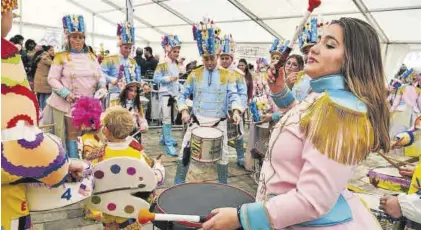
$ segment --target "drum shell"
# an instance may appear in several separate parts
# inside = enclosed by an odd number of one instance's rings
[[[373,169],[369,171],[367,175],[369,178],[371,184],[378,188],[381,188],[386,190],[398,192],[402,192],[406,193],[408,191],[410,184],[411,181],[408,179],[397,175],[397,169],[391,168],[379,168],[377,169]]]
[[[73,124],[73,120],[71,116],[67,115],[64,117],[65,119],[66,132],[67,138],[68,140],[72,140],[76,141],[78,137],[79,136],[81,135],[81,131],[77,130],[77,129]]]
[[[194,130],[192,130],[191,141],[190,140],[191,145],[190,147],[191,151],[191,155],[192,159],[193,159],[200,162],[208,163],[215,162],[219,160],[220,160],[222,153],[223,139],[223,135],[221,131],[221,136],[217,138],[207,138],[201,137],[195,134]],[[220,131],[219,129],[216,130]]]
[[[256,125],[256,132],[257,140],[269,139],[270,135],[271,125],[268,123],[264,123],[262,124]]]

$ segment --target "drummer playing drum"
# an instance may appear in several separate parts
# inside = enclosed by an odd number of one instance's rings
[[[218,182],[227,184],[228,168],[228,159],[227,155],[228,151],[227,132],[226,119],[228,111],[228,105],[231,104],[233,112],[233,121],[238,124],[241,118],[239,113],[243,110],[241,101],[236,88],[233,74],[229,71],[222,68],[217,68],[217,62],[220,51],[219,46],[218,35],[220,31],[214,27],[213,22],[207,19],[200,24],[193,26],[194,35],[195,39],[198,43],[198,48],[203,61],[204,67],[197,68],[190,73],[184,85],[183,90],[179,98],[178,103],[179,112],[182,112],[182,118],[185,122],[189,122],[191,117],[186,102],[190,95],[193,95],[193,115],[201,126],[212,126],[214,125],[224,133],[222,156],[220,161],[217,165]],[[185,134],[179,156],[178,165],[174,183],[177,184],[185,183],[185,179],[189,168],[189,164],[184,165],[182,161],[184,150],[189,143],[192,129],[198,126],[197,121],[196,124],[191,125]],[[210,47],[204,44],[212,44]]]

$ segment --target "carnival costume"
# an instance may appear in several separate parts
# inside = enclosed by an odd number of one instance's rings
[[[241,70],[237,68],[233,65],[232,65],[227,68],[231,71],[235,78],[235,83],[237,88],[237,92],[241,100],[243,109],[246,110],[248,102],[247,88],[244,75],[246,75]],[[236,150],[237,156],[237,165],[240,167],[244,167],[244,152],[245,152],[243,136],[244,130],[244,125],[242,121],[238,124],[240,132],[239,136],[234,140],[235,144],[234,145]],[[221,51],[220,57],[227,55],[234,59],[235,49],[236,49],[236,45],[231,35],[225,35],[221,40],[221,47],[222,53]],[[231,105],[229,105],[229,110],[231,110]],[[240,112],[244,113],[244,111]]]
[[[357,196],[347,190],[347,184],[353,173],[353,168],[363,160],[372,149],[373,145],[373,128],[368,117],[366,105],[353,94],[347,90],[344,77],[340,75],[329,75],[311,81],[312,91],[305,100],[297,104],[291,91],[286,87],[279,94],[271,95],[278,107],[286,113],[281,119],[272,133],[267,154],[261,172],[256,203],[242,205],[239,211],[240,219],[243,228],[247,230],[256,229],[310,229],[314,228],[321,229],[381,229],[374,217]]]
[[[44,123],[55,124],[54,129],[54,133],[62,139],[63,145],[66,145],[68,155],[72,158],[80,158],[77,153],[77,143],[76,141],[78,134],[72,124],[71,113],[71,108],[72,104],[65,99],[72,94],[76,100],[81,97],[93,97],[98,93],[106,95],[105,78],[102,73],[99,65],[94,54],[90,53],[86,46],[80,51],[73,50],[68,43],[68,50],[60,53],[56,54],[50,69],[48,77],[48,81],[52,88],[53,92],[47,101],[48,105],[44,111]],[[69,40],[72,33],[85,34],[85,27],[83,17],[79,15],[68,15],[63,17],[63,21],[64,33]]]
[[[2,143],[1,160],[2,164],[1,173],[1,228],[5,230],[32,229],[32,227],[27,200],[25,185],[19,182],[32,181],[38,181],[50,185],[59,186],[67,176],[69,168],[68,159],[62,146],[55,138],[42,132],[38,127],[39,117],[40,117],[38,103],[35,94],[31,91],[19,52],[15,45],[2,38],[1,61],[2,72],[1,77],[2,97],[1,95],[2,113]],[[1,4],[2,14],[6,13],[18,7],[17,0],[2,0]]]
[[[392,137],[399,133],[410,129],[413,125],[417,117],[415,112],[416,108],[421,108],[421,89],[415,86],[415,75],[412,70],[413,69],[409,69],[402,74],[403,78],[402,84],[397,90],[391,109],[390,132],[390,136]],[[399,155],[414,156],[420,156],[421,152],[421,144],[418,140],[417,142],[407,148],[398,149],[392,150],[389,154]]]
[[[72,107],[72,112],[73,124],[81,133],[77,140],[78,146],[78,152],[79,156],[83,159],[91,162],[99,157],[103,154],[103,141],[101,141],[101,137],[100,130],[101,126],[100,122],[100,118],[102,111],[102,105],[100,100],[88,97],[81,97]],[[100,211],[89,208],[85,208],[85,218],[90,219],[97,221],[101,221],[102,215]]]
[[[171,137],[172,131],[172,124],[175,118],[175,112],[176,100],[179,94],[180,89],[180,85],[178,81],[178,78],[180,74],[180,69],[178,65],[175,60],[171,60],[168,56],[165,60],[158,64],[154,74],[153,81],[159,85],[159,113],[162,120],[163,125],[162,130],[162,135],[159,142],[165,145],[166,153],[171,156],[177,156],[176,150],[174,146],[178,143]],[[165,51],[166,55],[174,48],[178,47],[179,49],[181,44],[177,36],[167,35],[163,37],[161,44]],[[171,77],[177,77],[177,80],[173,81],[172,82]]]
[[[101,69],[105,76],[109,88],[108,103],[107,101],[108,106],[106,107],[114,106],[119,104],[119,99],[118,99],[120,92],[124,89],[124,85],[119,80],[117,84],[112,84],[113,81],[118,80],[125,78],[129,78],[134,79],[142,85],[145,84],[141,78],[141,71],[140,67],[132,57],[125,58],[120,52],[118,55],[104,56],[101,65]],[[134,45],[135,43],[135,28],[128,22],[117,25],[118,46],[125,45],[125,44]]]
[[[111,173],[121,176],[120,180],[111,182],[106,180],[112,180],[112,179],[104,177],[104,172],[101,176],[95,175],[98,179],[104,179],[104,183],[113,187],[109,189],[112,196],[113,188],[132,187],[129,183],[133,180],[132,176],[137,174],[137,170],[141,171],[141,167],[129,167],[120,174],[121,168],[128,167],[122,165],[123,161],[118,160],[122,158],[131,158],[139,160],[148,165],[148,168],[152,168],[157,186],[162,185],[165,178],[165,169],[162,164],[153,164],[149,157],[146,154],[142,145],[130,136],[123,137],[124,142],[107,142],[102,154],[94,162],[97,166],[101,163],[114,158],[115,163],[111,163]],[[121,196],[128,196],[116,199],[111,196],[104,195],[99,197],[99,202],[93,197],[90,201],[89,205],[98,209],[103,211],[103,218],[102,219],[105,229],[140,229],[141,227],[135,219],[111,214],[117,209],[109,206],[105,205],[106,209],[102,210],[99,207],[105,208],[102,204],[111,202],[116,206],[121,206],[124,204],[131,204],[131,211],[126,208],[124,209],[126,213],[132,213],[138,207],[135,207],[139,198],[144,199],[150,204],[153,193],[148,193],[148,197],[140,197],[135,194],[143,187],[139,187],[119,194],[118,190],[114,192]],[[107,116],[123,116],[121,112],[117,112],[120,108],[115,107],[108,109],[103,116],[103,126],[108,127],[109,124],[106,124]],[[148,181],[148,179],[140,179],[141,183]],[[136,179],[136,184],[140,184],[139,183],[139,179]],[[111,112],[116,109],[116,113]],[[140,175],[143,177],[146,175]]]
[[[222,156],[220,161],[217,165],[218,182],[226,184],[228,175],[228,151],[226,118],[228,111],[228,106],[231,105],[232,110],[243,111],[241,99],[237,93],[234,77],[230,71],[217,67],[211,71],[203,67],[199,67],[191,72],[183,86],[183,90],[178,101],[179,113],[189,109],[185,101],[193,94],[193,103],[192,107],[194,124],[189,125],[183,141],[179,156],[177,171],[174,183],[177,184],[184,183],[189,168],[189,164],[184,165],[182,161],[185,148],[188,150],[192,133],[192,129],[198,127],[198,123],[202,126],[214,126],[223,132],[223,139]],[[198,46],[199,54],[210,58],[215,57],[220,51],[218,38],[219,30],[215,28],[212,21],[206,19],[198,25],[193,25],[193,35]]]
[[[401,211],[402,215],[409,220],[407,224],[410,228],[415,229],[421,229],[421,157],[417,167],[415,168],[411,183],[407,194],[402,193],[398,195],[399,204]],[[398,134],[392,139],[391,146],[398,148],[407,148],[420,141],[421,141],[421,115],[415,121],[414,126],[409,130],[402,132]]]

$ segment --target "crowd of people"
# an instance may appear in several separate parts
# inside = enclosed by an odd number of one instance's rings
[[[259,174],[256,201],[238,206],[216,209],[202,227],[206,230],[233,229],[380,229],[379,223],[359,197],[346,188],[355,168],[371,153],[381,151],[390,155],[421,156],[421,71],[403,66],[392,80],[387,84],[383,68],[379,39],[375,30],[366,22],[353,18],[342,18],[323,25],[314,18],[299,33],[298,41],[301,54],[287,55],[290,51],[289,41],[275,40],[269,50],[270,60],[260,57],[254,66],[245,59],[236,60],[234,35],[224,33],[209,19],[205,18],[193,27],[193,36],[203,63],[198,66],[196,61],[184,63],[182,38],[175,35],[164,35],[161,44],[166,54],[162,59],[154,55],[151,47],[137,48],[133,59],[132,50],[135,46],[135,30],[132,24],[125,22],[117,25],[118,54],[96,53],[84,42],[87,35],[82,15],[65,15],[62,20],[66,38],[64,51],[55,53],[53,46],[38,46],[35,41],[16,34],[9,42],[5,38],[10,30],[13,18],[12,10],[17,8],[17,0],[2,0],[2,229],[32,229],[24,183],[35,182],[57,187],[69,180],[81,180],[89,167],[102,165],[110,160],[115,160],[111,170],[114,174],[120,173],[119,158],[128,158],[143,162],[154,177],[155,186],[163,185],[165,170],[159,159],[152,159],[146,154],[143,140],[148,131],[148,93],[156,89],[159,98],[158,105],[162,126],[160,143],[164,145],[166,154],[177,159],[176,175],[173,179],[175,185],[185,184],[191,158],[200,158],[207,154],[219,154],[214,160],[219,183],[228,185],[228,145],[231,141],[237,153],[237,166],[248,170],[254,170],[246,158],[253,156],[254,145],[262,137],[256,135],[259,123],[273,124]],[[391,218],[408,218],[408,228],[421,229],[421,165],[416,168],[402,168],[400,174],[413,178],[408,193],[382,197],[378,205]],[[104,223],[104,229],[141,229],[140,223],[134,218],[112,212],[120,203],[114,200],[114,206],[85,206],[85,217]],[[196,130],[209,130],[202,138],[212,139],[214,132],[219,135],[220,146],[213,145],[206,153],[197,151]],[[172,136],[177,116],[188,126],[180,145]],[[245,114],[250,114],[251,123],[247,149],[243,141]],[[108,183],[124,184],[137,169],[132,168],[118,181]],[[100,200],[88,199],[94,204],[112,200],[111,196],[97,195]],[[39,127],[53,125],[52,135],[44,133]],[[236,137],[229,140],[230,126],[239,131]],[[104,175],[94,173],[95,179],[102,179]]]

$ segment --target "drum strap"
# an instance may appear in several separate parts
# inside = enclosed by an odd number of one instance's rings
[[[191,117],[193,121],[189,124],[189,128],[190,127],[195,123],[199,125],[200,127],[200,123],[196,116],[193,114]],[[218,126],[220,122],[225,120],[228,118],[221,118],[221,119],[211,126],[210,127],[214,128]]]

